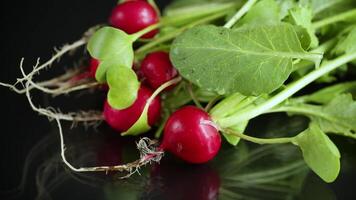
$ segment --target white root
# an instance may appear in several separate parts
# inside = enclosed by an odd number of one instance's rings
[[[49,60],[44,63],[40,65],[40,59],[38,58],[35,65],[33,66],[33,70],[28,74],[26,74],[23,68],[24,58],[21,59],[20,65],[20,69],[23,77],[18,79],[14,84],[9,84],[0,82],[0,86],[6,87],[15,92],[19,94],[23,94],[26,92],[27,88],[24,86],[27,81],[31,81],[30,90],[37,89],[43,92],[54,95],[68,94],[68,93],[89,88],[96,87],[99,85],[98,83],[88,82],[78,85],[73,85],[69,84],[64,80],[68,80],[79,73],[80,73],[80,70],[72,70],[61,76],[50,80],[38,83],[34,83],[29,77],[32,77],[37,74],[42,70],[46,69],[50,67],[65,54],[72,52],[79,48],[83,46],[87,43],[88,39],[101,25],[99,25],[89,29],[84,35],[81,39],[71,44],[64,45],[61,49],[55,49],[55,53]],[[22,88],[18,88],[18,84],[21,84]],[[54,89],[53,87],[58,87]]]
[[[137,145],[140,152],[140,159],[136,161],[124,165],[110,166],[88,167],[77,168],[68,162],[65,155],[65,146],[62,126],[61,124],[61,120],[66,121],[75,121],[80,122],[97,121],[103,119],[102,115],[97,115],[87,116],[81,117],[80,114],[67,114],[57,113],[51,108],[44,109],[35,106],[31,98],[30,92],[30,88],[32,83],[32,76],[33,75],[29,76],[25,85],[26,91],[26,96],[31,107],[35,111],[42,115],[47,116],[51,120],[55,120],[57,124],[59,131],[61,147],[61,156],[64,163],[68,167],[73,171],[78,172],[107,172],[112,171],[129,172],[129,174],[121,178],[126,178],[137,172],[139,168],[151,162],[159,162],[163,155],[163,151],[157,151],[157,150],[153,142],[147,138],[143,138]],[[26,75],[23,73],[24,77]]]
[[[64,114],[53,108],[47,108],[47,109],[35,106],[31,98],[30,90],[35,89],[54,95],[62,94],[98,86],[98,83],[86,83],[72,87],[62,83],[73,74],[69,73],[57,78],[39,83],[35,83],[32,78],[41,71],[49,67],[63,55],[84,45],[87,41],[86,36],[80,40],[70,45],[65,45],[62,49],[57,51],[55,55],[49,60],[43,64],[40,65],[39,58],[30,73],[26,74],[23,68],[24,59],[21,60],[20,69],[23,77],[18,79],[16,83],[12,85],[3,83],[0,83],[1,86],[7,87],[20,94],[25,94],[30,105],[33,110],[41,115],[47,116],[49,120],[55,120],[58,127],[60,139],[61,157],[65,165],[74,172],[107,172],[111,171],[128,172],[128,175],[121,178],[126,178],[139,171],[139,168],[153,162],[159,162],[163,156],[164,152],[157,147],[157,142],[151,140],[147,138],[143,138],[137,143],[137,147],[140,152],[140,159],[133,162],[122,165],[110,166],[86,167],[82,167],[78,168],[73,166],[66,158],[65,153],[66,149],[61,121],[65,121],[91,123],[96,123],[103,120],[103,116],[101,112],[97,112],[93,111],[89,112],[71,113]],[[18,83],[22,85],[23,89],[17,87]],[[52,89],[49,87],[57,87],[59,88]],[[87,35],[91,34],[90,30]],[[151,98],[149,102],[153,100]]]
[[[70,45],[64,45],[62,49],[61,50],[57,50],[55,55],[51,56],[53,57],[43,64],[39,66],[38,66],[38,65],[39,61],[39,59],[37,59],[37,63],[38,64],[34,65],[38,67],[34,67],[33,71],[26,75],[22,78],[18,79],[16,83],[13,85],[17,85],[18,83],[22,83],[26,81],[31,77],[40,72],[40,71],[49,67],[56,61],[61,58],[61,57],[67,53],[76,49],[86,44],[86,38],[83,38]],[[22,73],[25,74],[23,70],[22,68]],[[23,58],[22,61],[20,62],[23,62]]]

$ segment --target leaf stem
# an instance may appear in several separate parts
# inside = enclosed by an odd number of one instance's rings
[[[163,25],[160,23],[155,24],[151,25],[140,31],[136,33],[131,35],[132,36],[132,40],[135,41],[142,37],[144,35],[160,27],[161,26]]]
[[[329,17],[313,23],[313,27],[316,29],[319,29],[323,27],[337,22],[344,21],[347,19],[354,17],[356,17],[356,9],[353,9],[348,11],[337,15]]]
[[[192,84],[190,82],[187,86],[187,88],[188,92],[191,97],[191,98],[196,106],[202,109],[203,109],[203,107],[200,103],[198,99],[194,93],[192,88]]]
[[[295,137],[277,138],[258,138],[250,136],[234,131],[230,129],[223,129],[223,132],[227,134],[232,135],[239,137],[244,140],[259,144],[278,144],[291,143],[294,141]]]
[[[165,42],[173,39],[180,34],[186,30],[195,26],[206,23],[213,20],[217,19],[226,15],[226,9],[225,11],[214,14],[210,16],[197,21],[189,24],[171,32],[166,34],[161,37],[160,37],[149,43],[148,43],[137,49],[135,53],[138,54],[143,54],[154,47],[159,45]]]
[[[309,116],[313,116],[318,117],[343,127],[347,129],[353,129],[348,124],[343,121],[338,120],[331,115],[326,114],[322,112],[320,106],[311,105],[305,104],[305,107],[299,106],[288,105],[279,107],[276,108],[268,111],[268,113],[288,112],[289,113],[299,114]],[[356,139],[356,134],[340,133],[332,133],[334,134],[341,135],[355,139]],[[320,109],[320,112],[317,110]]]
[[[212,109],[216,102],[220,100],[222,97],[223,96],[218,95],[220,96],[217,96],[208,102],[208,103],[204,109],[207,113],[208,112]]]
[[[238,11],[224,26],[226,28],[230,28],[244,15],[248,12],[257,1],[258,0],[248,0]]]
[[[328,62],[318,69],[313,71],[302,78],[286,87],[286,89],[276,95],[265,102],[257,106],[252,108],[248,108],[239,112],[229,117],[223,118],[216,122],[222,127],[230,127],[238,123],[243,121],[247,121],[266,112],[274,107],[278,105],[308,85],[324,75],[349,62],[356,59],[356,52],[351,54],[347,54],[336,59]]]

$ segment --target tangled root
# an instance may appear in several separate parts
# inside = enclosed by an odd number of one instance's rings
[[[33,81],[33,77],[41,72],[41,71],[49,68],[64,55],[73,51],[86,44],[88,37],[93,33],[96,28],[93,28],[86,33],[83,38],[72,44],[65,45],[59,50],[55,50],[56,52],[51,59],[41,65],[39,59],[38,59],[31,72],[26,74],[23,67],[24,59],[21,59],[20,66],[22,77],[17,79],[16,83],[12,85],[0,82],[0,85],[8,88],[19,94],[25,94],[32,109],[36,112],[47,117],[51,121],[55,121],[58,127],[60,139],[61,157],[65,165],[74,172],[107,172],[112,171],[127,172],[127,175],[120,178],[125,178],[129,177],[138,171],[141,167],[153,162],[159,162],[164,154],[163,151],[158,148],[156,140],[155,142],[147,138],[143,138],[137,143],[137,147],[140,153],[140,158],[133,162],[122,165],[112,166],[84,167],[77,168],[67,161],[65,154],[66,149],[61,121],[70,121],[75,125],[78,123],[84,123],[85,125],[92,126],[98,125],[103,119],[102,113],[98,111],[90,111],[64,114],[58,110],[51,107],[43,108],[36,106],[32,100],[31,95],[31,90],[36,89],[54,96],[91,88],[99,86],[99,83],[93,81],[87,80],[82,81],[78,84],[68,81],[73,77],[81,73],[81,70],[71,70],[60,76],[53,79],[37,83]]]

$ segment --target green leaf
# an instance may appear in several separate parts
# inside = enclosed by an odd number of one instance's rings
[[[243,26],[243,25],[252,26],[258,25],[277,24],[281,22],[280,13],[280,8],[278,4],[277,4],[275,0],[262,0],[255,4],[249,11],[234,27],[237,28]]]
[[[353,99],[351,94],[343,94],[338,96],[334,99],[328,104],[322,108],[321,108],[319,112],[316,109],[316,115],[312,116],[312,120],[319,124],[321,128],[324,132],[331,133],[336,133],[341,134],[347,136],[352,136],[356,139],[356,103]]]
[[[118,29],[110,27],[103,27],[96,32],[90,39],[88,43],[87,48],[91,56],[103,62],[103,61],[110,60],[111,65],[115,60],[115,64],[127,67],[127,68],[131,68],[133,63],[134,55],[133,47],[132,46],[134,41],[133,37]],[[104,64],[102,62],[99,66],[96,77],[99,82],[104,82],[106,79],[106,72],[109,68],[108,63]]]
[[[282,19],[286,17],[289,13],[289,10],[297,5],[296,1],[294,0],[276,0],[280,7],[280,18]]]
[[[325,133],[324,134],[317,124],[311,123],[309,128],[296,137],[294,143],[300,147],[302,151],[304,159],[308,166],[319,176],[325,181],[329,183],[334,181],[337,177],[339,173],[340,169],[340,154],[338,149],[332,141],[328,137]]]
[[[234,146],[237,146],[241,139],[241,138],[234,135],[229,134],[225,133],[222,133],[225,138],[227,141],[229,143]],[[234,126],[230,128],[232,130],[240,133],[244,133],[246,128],[248,124],[248,121],[245,122],[241,123],[238,123],[240,124]]]
[[[353,0],[301,0],[302,4],[311,6],[313,10],[313,14],[315,19],[320,19],[332,16],[338,14],[356,6],[356,2]]]
[[[225,4],[229,2],[233,2],[236,0],[175,0],[167,6],[164,10],[164,15],[167,16],[176,16],[189,13],[192,14],[195,14],[191,12],[193,11],[203,10],[205,11],[210,9],[208,8],[212,9],[217,6]]]
[[[220,102],[211,109],[209,113],[212,118],[215,119],[223,118],[230,115],[231,114],[235,112],[231,110],[241,105],[241,102],[245,100],[247,97],[239,93],[235,93],[227,97]]]
[[[170,81],[164,84],[158,88],[157,89],[150,97],[147,101],[143,110],[140,117],[135,123],[127,132],[121,134],[124,136],[131,135],[135,136],[148,131],[151,128],[148,122],[148,114],[149,108],[151,104],[158,95],[168,87],[173,84],[171,81],[175,81],[174,79]],[[181,79],[177,80],[180,81],[180,80]]]
[[[327,104],[323,106],[321,104],[320,106],[307,104],[294,104],[290,101],[291,105],[282,106],[282,110],[293,114],[294,113],[302,114],[307,116],[314,122],[319,125],[324,132],[337,134],[356,139],[356,103],[353,99],[351,94],[339,94]]]
[[[341,37],[341,38],[335,48],[334,51],[337,55],[341,55],[345,53],[352,53],[356,52],[356,25],[354,25],[350,30],[346,36]]]
[[[138,80],[136,73],[130,68],[117,64],[110,67],[107,72],[107,78],[108,84],[110,89],[108,93],[108,103],[114,108],[119,110],[127,108],[131,106],[135,101],[137,97],[138,90],[140,86],[140,82]]]
[[[305,7],[299,7],[301,6],[293,8],[289,11],[290,17],[291,20],[293,24],[300,26],[306,29],[311,41],[310,47],[313,48],[317,47],[319,43],[318,39],[315,34],[315,30],[312,24],[312,19],[313,17],[311,8]]]
[[[142,113],[140,117],[134,125],[127,131],[121,134],[123,136],[127,136],[131,135],[132,136],[136,136],[146,132],[150,130],[151,128],[149,124],[148,123],[148,109],[145,109]]]
[[[328,103],[338,96],[344,93],[347,93],[356,94],[356,81],[352,81],[354,82],[349,82],[337,84],[327,87],[316,92],[312,94],[296,98],[296,101],[299,101],[313,103],[327,104]]]
[[[165,24],[171,25],[176,27],[190,23],[194,20],[210,15],[219,11],[224,11],[228,9],[234,10],[232,9],[238,5],[243,3],[241,2],[237,2],[234,0],[176,0],[164,9],[163,16],[164,16],[161,21]]]
[[[233,30],[220,27],[210,26],[203,26],[192,28],[178,37],[174,42],[171,49],[171,58],[175,67],[176,67],[182,76],[198,86],[210,91],[214,91],[220,94],[230,94],[238,92],[246,96],[257,95],[264,93],[270,93],[280,87],[286,81],[293,69],[292,61],[297,58],[302,59],[312,60],[318,65],[322,56],[319,54],[307,53],[303,49],[293,26],[288,24],[280,24],[271,26],[258,26],[247,28],[233,29]]]

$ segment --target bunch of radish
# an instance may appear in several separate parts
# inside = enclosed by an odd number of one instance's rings
[[[356,82],[342,82],[341,75],[353,74],[344,68],[356,60],[356,29],[352,19],[356,17],[356,9],[353,4],[348,4],[339,9],[331,5],[330,16],[320,11],[326,8],[320,2],[308,1],[295,1],[285,4],[276,0],[218,1],[184,1],[176,0],[161,12],[153,0],[121,0],[113,9],[106,24],[89,29],[81,39],[60,49],[47,63],[40,64],[39,60],[28,75],[23,68],[23,59],[20,66],[22,75],[14,85],[2,83],[0,84],[26,96],[33,110],[56,121],[61,135],[62,159],[69,168],[77,172],[98,171],[123,171],[132,173],[140,167],[153,162],[159,162],[166,151],[189,163],[199,164],[211,161],[219,152],[223,136],[227,143],[237,147],[241,139],[258,144],[277,144],[286,143],[298,146],[307,165],[326,182],[333,182],[340,172],[340,152],[327,134],[333,134],[356,139],[356,105],[355,98]],[[65,155],[65,144],[61,125],[62,121],[83,122],[89,124],[99,121],[104,121],[114,130],[123,136],[145,136],[138,141],[137,146],[140,153],[140,160],[122,165],[76,168],[67,161]],[[107,94],[101,111],[90,111],[65,114],[53,109],[46,109],[36,106],[31,97],[31,91],[35,89],[54,95],[61,95],[94,88],[99,89]],[[275,138],[258,138],[245,134],[249,122],[256,117],[277,112],[302,115],[311,119],[308,128],[294,136]],[[34,77],[43,70],[48,68],[63,55],[85,45],[90,56],[88,67],[71,70],[61,76],[42,82],[36,82]],[[316,83],[329,83],[319,91],[303,91],[304,87]],[[154,131],[155,141],[146,137]],[[304,96],[297,96],[301,90]]]
[[[221,143],[221,138],[217,128],[207,112],[194,106],[187,106],[179,109],[171,115],[165,125],[163,139],[159,148],[160,151],[168,151],[176,155],[180,158],[191,163],[203,163],[209,161],[218,153]],[[179,76],[177,71],[172,64],[169,57],[169,53],[164,51],[157,51],[147,54],[142,61],[139,70],[135,72],[141,76],[141,83],[135,100],[130,106],[123,109],[116,109],[106,100],[104,106],[103,113],[105,121],[115,130],[121,133],[128,131],[139,119],[149,98],[153,95],[154,90],[156,90],[164,84]],[[109,25],[130,34],[134,34],[152,25],[159,23],[159,14],[154,6],[145,1],[133,0],[135,1],[126,1],[119,4],[114,8],[109,19]],[[153,126],[159,122],[161,114],[161,100],[157,95],[149,105],[148,110],[148,125]],[[100,63],[100,59],[92,58],[87,72],[78,76],[80,78],[95,78],[96,71]],[[141,36],[141,38],[148,39],[152,38],[160,32],[156,29]],[[166,91],[172,89],[173,85],[164,89]],[[124,96],[126,94],[117,94]],[[139,131],[137,134],[143,134]]]

